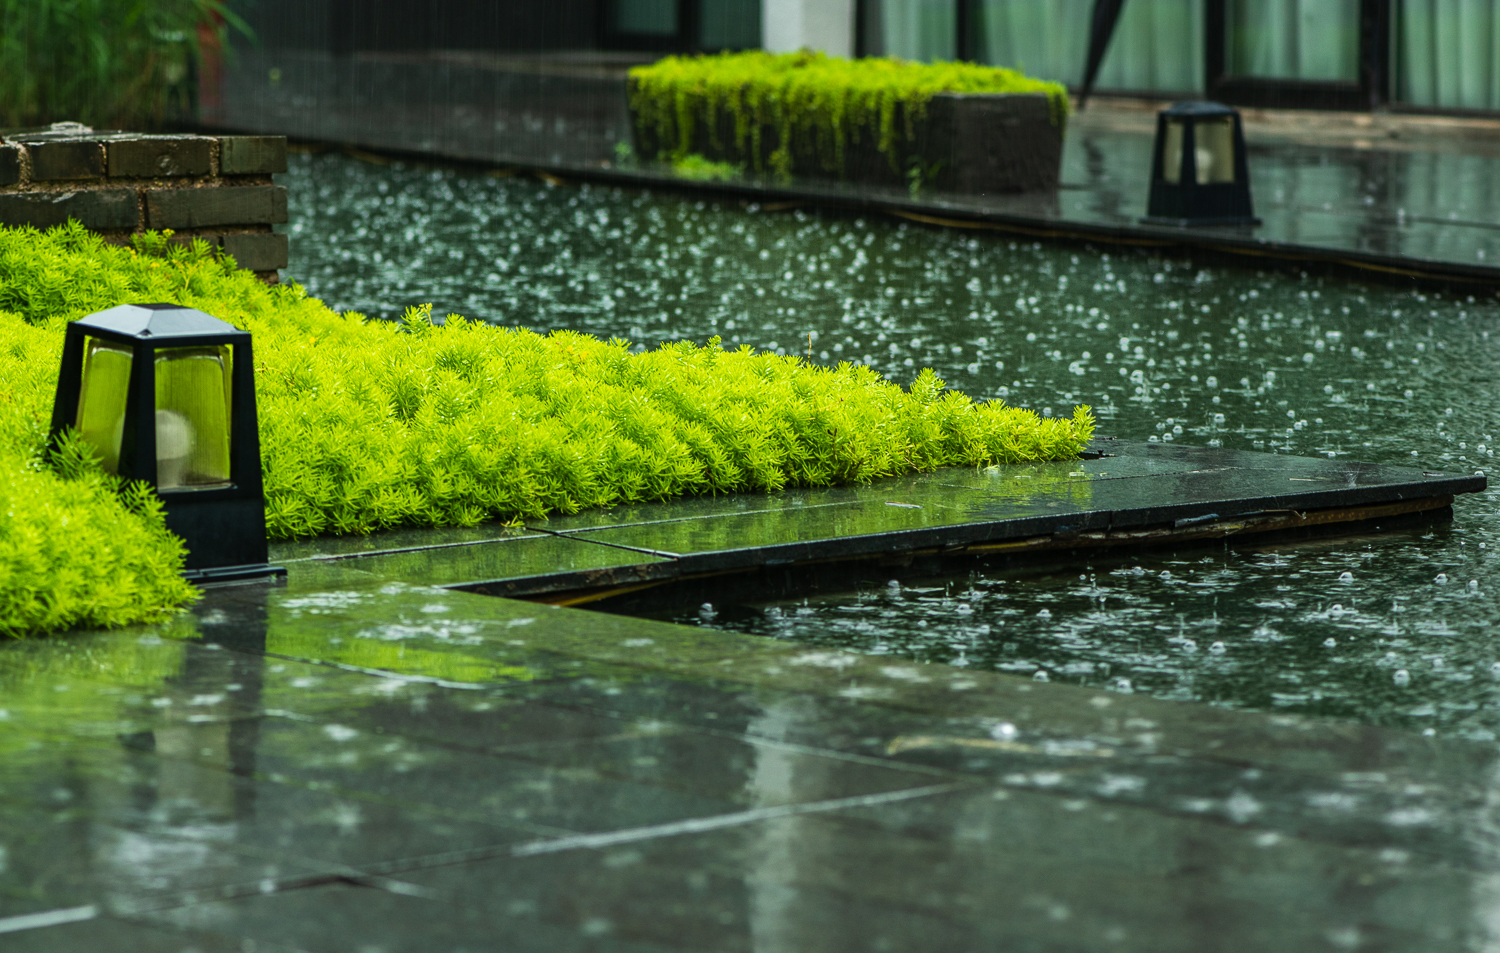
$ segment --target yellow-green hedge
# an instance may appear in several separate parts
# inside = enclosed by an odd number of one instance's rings
[[[295,287],[270,287],[212,257],[206,246],[167,248],[161,236],[146,236],[132,249],[111,247],[76,225],[51,230],[0,229],[0,494],[0,568],[0,629],[10,633],[148,619],[189,594],[176,578],[182,553],[147,496],[126,491],[76,457],[41,463],[65,321],[121,303],[171,301],[199,308],[253,332],[268,523],[273,538],[367,532],[397,525],[464,525],[686,495],[858,482],[915,470],[1077,456],[1094,423],[1086,407],[1069,419],[1047,419],[997,403],[976,404],[924,370],[907,391],[862,366],[824,368],[793,357],[680,343],[633,355],[626,344],[565,331],[544,335],[453,318],[434,327],[425,308],[412,309],[401,324],[336,313]]]

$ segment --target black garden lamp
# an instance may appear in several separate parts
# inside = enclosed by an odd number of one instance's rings
[[[199,310],[172,304],[121,305],[68,324],[51,426],[53,441],[69,426],[96,450],[106,471],[152,485],[163,503],[167,528],[184,540],[188,551],[184,576],[196,583],[231,582],[285,574],[283,568],[269,567],[250,334]]]
[[[1253,214],[1242,125],[1238,111],[1216,102],[1179,102],[1159,112],[1146,223],[1174,225],[1259,225],[1259,220]]]

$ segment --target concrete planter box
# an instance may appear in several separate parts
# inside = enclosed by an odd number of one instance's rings
[[[830,137],[803,137],[804,146],[793,150],[793,176],[839,180],[856,184],[906,188],[910,183],[909,172],[914,166],[924,171],[924,187],[946,192],[970,194],[1012,193],[1055,189],[1059,179],[1064,127],[1053,122],[1050,104],[1044,94],[938,94],[929,103],[924,117],[915,123],[913,140],[898,134],[896,167],[877,149],[878,131],[872,126],[859,129],[857,142],[848,142],[840,171]],[[769,156],[779,147],[779,136],[774,126],[762,126],[759,161],[736,148],[733,116],[719,114],[711,136],[703,114],[697,119],[692,150],[712,160],[744,164],[749,169],[770,169]],[[659,155],[664,146],[654,129],[645,127],[632,109],[632,130],[638,155],[649,161]],[[905,119],[898,109],[897,129],[905,129]]]

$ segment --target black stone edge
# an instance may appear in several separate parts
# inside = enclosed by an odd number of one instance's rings
[[[1500,288],[1500,268],[1401,255],[1389,255],[1258,238],[1202,226],[1158,226],[1128,223],[1114,225],[1057,218],[1043,218],[980,208],[955,202],[924,202],[894,194],[859,194],[763,183],[706,182],[679,178],[664,172],[564,162],[542,163],[530,157],[469,154],[461,151],[401,149],[355,137],[349,140],[294,139],[298,142],[351,147],[416,162],[444,161],[489,168],[502,167],[625,187],[662,189],[738,199],[761,204],[782,202],[894,215],[926,225],[990,229],[1030,239],[1192,251],[1226,255],[1247,265],[1246,259],[1272,264],[1293,265],[1321,264],[1387,280],[1409,279],[1474,288]],[[207,135],[263,134],[229,127],[208,127]]]
[[[259,582],[266,580],[285,580],[288,574],[284,566],[267,564],[249,564],[182,571],[182,578],[200,589]]]
[[[1225,520],[1280,511],[1302,512],[1419,500],[1483,491],[1487,485],[1486,477],[1446,475],[1441,479],[1317,490],[1267,497],[1212,500],[1131,510],[1099,510],[1034,516],[778,544],[682,555],[657,562],[632,564],[596,569],[444,584],[446,588],[503,596],[539,595],[667,580],[683,576],[737,571],[810,562],[892,556],[920,550],[957,551],[976,544],[1009,542],[1027,538],[1187,524],[1212,518]],[[565,534],[587,543],[587,531]]]
[[[1500,287],[1500,267],[1480,266],[1413,256],[1379,254],[1350,249],[1337,249],[1212,231],[1216,228],[1244,228],[1235,226],[1130,224],[1114,225],[1057,218],[1034,217],[947,202],[928,203],[892,195],[861,196],[785,186],[700,182],[660,174],[584,167],[558,168],[545,171],[642,187],[671,188],[695,192],[721,193],[762,202],[789,201],[890,213],[921,223],[939,226],[985,227],[1030,238],[1161,248],[1184,248],[1287,264],[1322,263],[1395,278],[1410,277],[1480,286]],[[542,168],[519,160],[517,166]]]

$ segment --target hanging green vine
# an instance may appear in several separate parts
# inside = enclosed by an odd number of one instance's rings
[[[913,143],[932,96],[942,93],[1040,93],[1048,96],[1053,123],[1062,128],[1071,108],[1062,84],[1033,79],[1008,69],[953,62],[916,63],[893,58],[845,59],[808,51],[783,55],[752,51],[701,56],[674,56],[630,70],[630,103],[638,133],[662,161],[676,161],[695,153],[747,163],[757,171],[790,176],[799,157],[814,156],[822,171],[844,175],[849,147],[868,135],[898,175],[903,172],[901,145]],[[732,119],[731,142],[724,142],[725,119]],[[765,142],[768,131],[775,143]]]

